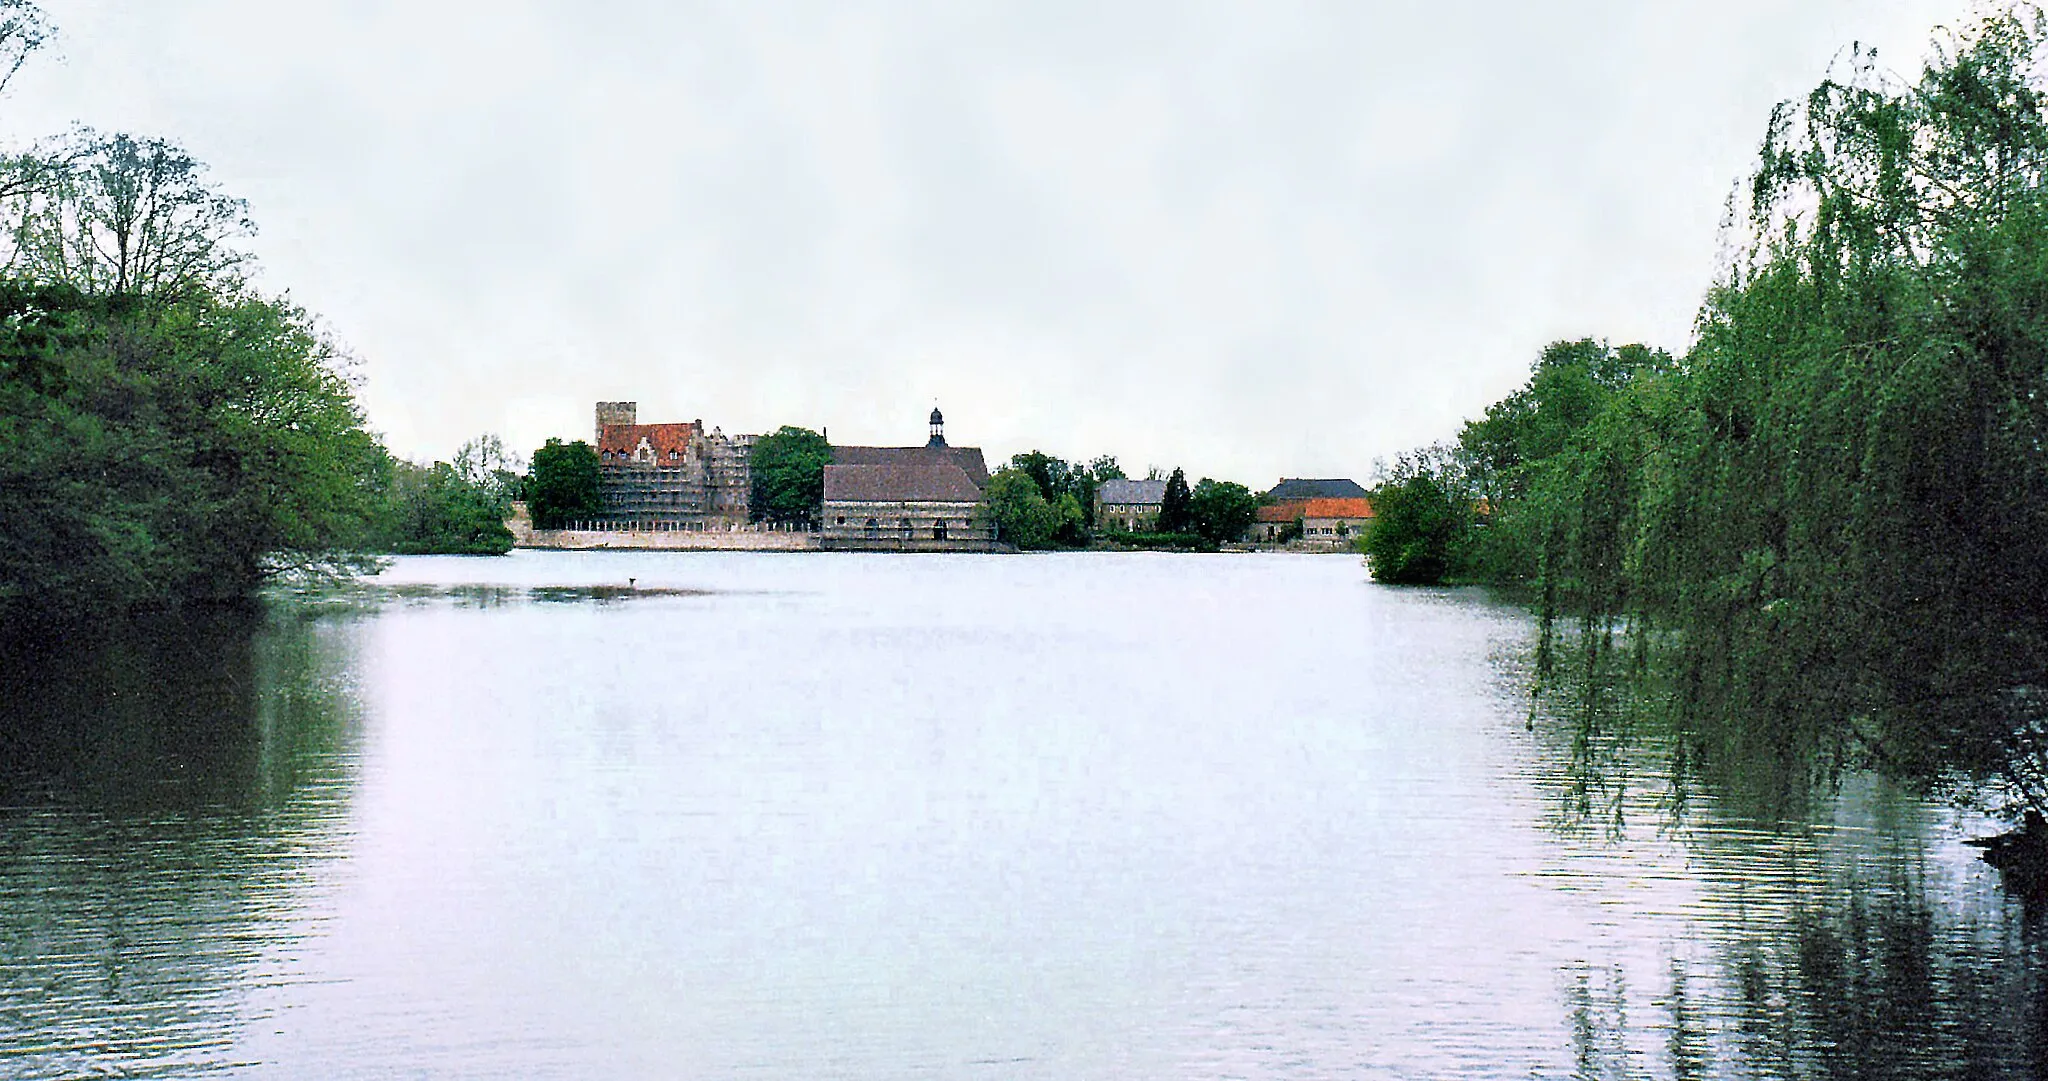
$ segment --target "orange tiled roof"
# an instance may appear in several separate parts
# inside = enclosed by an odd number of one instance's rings
[[[607,425],[600,428],[598,449],[601,457],[608,452],[615,457],[621,455],[630,456],[638,447],[643,438],[648,441],[658,462],[666,464],[671,461],[670,454],[686,455],[689,443],[697,433],[693,422],[637,425]]]
[[[1369,500],[1364,498],[1320,498],[1309,500],[1301,516],[1305,518],[1324,519],[1361,519],[1373,517],[1374,513]]]
[[[1294,500],[1282,502],[1257,508],[1257,521],[1263,523],[1290,524],[1303,517],[1303,513],[1307,506],[1307,501]]]

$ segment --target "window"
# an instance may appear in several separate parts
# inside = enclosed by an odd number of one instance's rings
[[[866,536],[870,538],[879,538],[879,521],[873,517],[866,520],[864,528]]]
[[[846,518],[843,516],[838,516],[835,521],[835,525],[844,526],[846,523]]]
[[[943,541],[947,539],[947,526],[944,520],[940,520],[935,523],[933,530],[933,539]]]

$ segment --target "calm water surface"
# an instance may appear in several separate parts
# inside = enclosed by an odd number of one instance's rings
[[[1570,733],[1529,711],[1518,684],[1532,632],[1526,616],[1476,593],[1379,589],[1347,557],[834,557],[708,553],[519,553],[503,559],[404,558],[367,590],[308,609],[19,647],[0,664],[9,716],[0,722],[0,1076],[1016,1078],[1361,1077],[2044,1077],[2048,1051],[2043,930],[1957,842],[1981,825],[1863,782],[1787,821],[1700,796],[1676,824],[1640,779],[1623,824],[1587,826],[1564,814]]]

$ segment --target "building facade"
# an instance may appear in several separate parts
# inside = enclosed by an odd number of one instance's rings
[[[1246,531],[1245,540],[1251,543],[1293,543],[1308,547],[1345,547],[1369,526],[1374,513],[1363,487],[1348,479],[1284,479],[1265,495],[1253,525]]]
[[[594,413],[604,517],[593,525],[607,529],[658,530],[733,530],[749,521],[752,435],[728,437],[716,428],[706,431],[703,421],[639,425],[635,402],[598,402]]]
[[[1111,479],[1103,482],[1095,494],[1094,520],[1097,529],[1139,533],[1156,531],[1168,482],[1164,480],[1145,480]]]
[[[825,467],[820,546],[836,550],[927,551],[987,551],[995,547],[995,530],[981,499],[989,477],[980,448],[948,446],[943,435],[943,415],[935,408],[930,417],[930,441],[923,447],[832,447],[832,463]]]
[[[1374,512],[1369,499],[1360,498],[1320,498],[1308,500],[1301,516],[1303,540],[1313,543],[1347,545],[1369,528],[1373,520]]]

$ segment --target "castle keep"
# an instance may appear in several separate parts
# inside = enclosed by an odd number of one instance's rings
[[[680,423],[638,424],[636,402],[597,402],[595,409],[595,435],[605,513],[602,528],[642,530],[729,530],[746,525],[749,515],[752,435],[725,436],[717,427],[707,432],[702,420]]]

